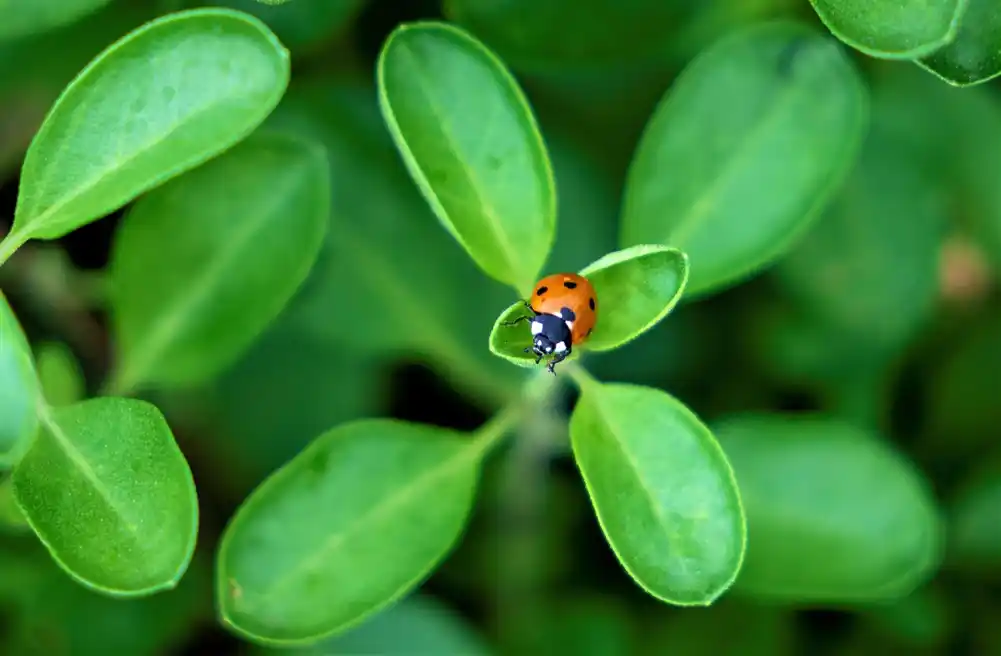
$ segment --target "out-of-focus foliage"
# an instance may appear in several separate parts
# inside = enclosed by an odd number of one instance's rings
[[[0,652],[15,654],[296,654],[640,656],[1001,653],[1001,411],[996,377],[1001,366],[1001,88],[1001,11],[989,0],[417,0],[32,0],[0,0]],[[598,295],[594,334],[550,374],[531,352],[525,303],[541,275],[574,271],[590,277]]]

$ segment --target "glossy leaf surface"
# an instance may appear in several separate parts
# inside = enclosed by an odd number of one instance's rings
[[[135,205],[116,234],[110,264],[111,296],[118,353],[116,389],[128,389],[140,384],[180,385],[204,382],[232,363],[280,312],[307,276],[319,252],[329,219],[330,192],[326,161],[322,149],[286,135],[260,133],[250,137],[229,152],[150,193]]]
[[[877,437],[839,419],[816,416],[733,415],[716,423],[713,427],[735,471],[748,519],[748,554],[735,588],[752,595],[801,602],[831,603],[888,600],[908,594],[935,571],[941,558],[942,523],[928,484],[916,467]]]
[[[265,482],[244,502],[226,529],[218,554],[217,593],[222,621],[233,630],[252,639],[291,643],[317,639],[345,630],[413,589],[450,550],[464,527],[472,503],[479,471],[479,450],[469,436],[426,425],[377,419],[355,421],[327,431]]]
[[[579,274],[588,278],[594,286],[598,304],[598,319],[591,337],[578,348],[582,350],[607,351],[618,347],[638,337],[667,316],[681,298],[688,276],[688,261],[683,252],[663,246],[637,246],[605,255],[581,270]],[[530,312],[520,300],[507,308],[497,320],[490,335],[489,348],[496,355],[521,366],[535,366],[535,356],[524,353],[524,348],[531,345],[529,322],[525,321],[513,326],[502,325]]]
[[[953,39],[966,11],[968,0],[811,0],[812,5],[823,22],[836,36],[849,45],[871,56],[888,58],[911,59],[926,55],[944,46]]]
[[[38,426],[37,407],[40,389],[31,351],[24,333],[5,296],[0,291],[0,465],[10,465],[18,459],[36,432]]]
[[[688,66],[674,82],[646,126],[629,169],[623,209],[621,242],[624,246],[659,243],[678,248],[688,254],[692,271],[686,294],[705,294],[732,285],[782,256],[809,225],[843,181],[856,156],[866,124],[868,95],[858,73],[836,40],[798,24],[781,22],[748,26],[714,44]]]
[[[920,60],[919,64],[951,84],[958,86],[967,86],[982,83],[1001,75],[1001,6],[992,0],[968,0],[969,6],[965,12],[953,41]]]
[[[126,596],[145,595],[173,588],[186,570],[194,552],[198,523],[198,506],[192,474],[158,408],[142,400],[105,397],[47,410],[37,438],[13,474],[15,497],[30,524],[58,563],[82,584],[108,593]]]
[[[551,168],[534,116],[517,83],[501,61],[465,31],[448,24],[431,22],[399,26],[385,42],[378,61],[379,100],[383,114],[408,170],[443,225],[460,242],[483,271],[497,280],[526,293],[548,257],[555,233],[556,195]]]
[[[13,230],[21,238],[55,239],[116,209],[146,191],[224,151],[249,134],[270,113],[285,91],[290,72],[288,53],[264,25],[246,14],[220,9],[199,9],[169,14],[149,22],[104,50],[81,72],[59,97],[33,140],[24,161]]]
[[[569,425],[573,452],[604,534],[623,567],[641,587],[654,596],[674,605],[709,605],[731,586],[740,568],[746,542],[744,518],[739,493],[727,460],[709,429],[688,408],[665,392],[649,387],[618,383],[602,383],[589,379],[584,382]]]

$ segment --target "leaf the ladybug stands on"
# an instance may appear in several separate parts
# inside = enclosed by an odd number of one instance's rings
[[[597,314],[593,332],[579,348],[575,347],[567,361],[575,360],[583,350],[608,351],[623,345],[647,331],[668,315],[682,297],[688,278],[688,257],[677,249],[655,245],[641,245],[610,253],[585,267],[579,273],[591,282],[597,295]],[[522,300],[511,304],[498,318],[489,337],[490,352],[519,366],[536,367],[536,356],[524,351],[533,344],[528,322],[504,325],[531,312]]]

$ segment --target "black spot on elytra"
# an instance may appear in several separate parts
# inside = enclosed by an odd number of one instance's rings
[[[589,298],[589,308],[593,311],[594,311],[596,307],[594,298],[592,297],[593,298]]]
[[[577,283],[572,281],[567,280],[563,282],[564,286],[569,289],[573,289],[577,287]]]
[[[548,291],[548,287],[546,286],[542,286],[536,291],[536,295],[538,296],[542,296],[544,294]]]

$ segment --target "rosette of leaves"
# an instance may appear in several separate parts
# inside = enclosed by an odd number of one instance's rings
[[[332,427],[262,483],[239,509],[226,530],[218,555],[217,590],[221,619],[235,632],[258,643],[309,644],[346,631],[413,591],[444,560],[462,536],[474,501],[483,460],[504,438],[519,431],[565,379],[581,392],[568,420],[573,454],[603,533],[625,571],[650,595],[674,606],[710,605],[730,588],[740,572],[746,546],[746,519],[733,471],[711,430],[683,402],[659,388],[597,380],[585,367],[587,352],[615,350],[666,319],[696,279],[702,295],[725,288],[776,259],[788,249],[843,179],[858,148],[866,117],[865,90],[837,43],[795,23],[755,26],[721,41],[698,58],[667,93],[639,145],[626,189],[619,248],[578,267],[594,283],[601,311],[593,335],[563,365],[567,379],[538,368],[525,376],[523,390],[480,429],[469,433],[397,420],[365,419]],[[512,290],[482,347],[514,366],[530,369],[536,363],[523,352],[529,337],[526,325],[508,326],[545,270],[557,239],[557,192],[546,146],[526,97],[508,68],[473,34],[445,22],[400,25],[384,43],[377,64],[378,95],[383,118],[405,168],[443,229],[460,245],[481,274]],[[779,178],[786,180],[782,203],[759,197],[753,189],[774,187]],[[663,175],[678,163],[691,169],[681,181],[666,184]],[[736,83],[747,104],[725,103]],[[708,150],[692,135],[718,138]],[[770,150],[782,146],[785,157],[775,160]]]

